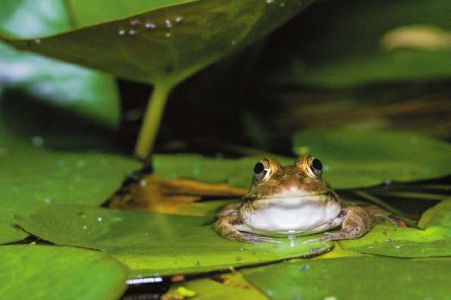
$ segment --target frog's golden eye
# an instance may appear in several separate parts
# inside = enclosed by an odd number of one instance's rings
[[[263,160],[255,164],[254,169],[254,174],[255,178],[259,181],[263,181],[268,179],[270,175],[271,171],[269,163],[265,160]]]
[[[312,158],[309,163],[309,171],[316,177],[320,177],[322,172],[323,168],[321,161],[319,159],[315,158],[312,157]]]

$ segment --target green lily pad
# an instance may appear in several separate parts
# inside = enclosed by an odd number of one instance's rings
[[[384,130],[350,129],[310,129],[298,133],[294,138],[294,144],[293,151],[297,154],[311,154],[319,158],[323,162],[325,179],[335,188],[345,188],[366,187],[382,183],[386,180],[393,180],[404,181],[440,177],[448,174],[451,163],[451,145],[445,142],[422,135],[408,132]],[[236,159],[218,159],[186,154],[174,155],[161,155],[154,155],[154,173],[167,179],[176,178],[187,178],[216,183],[228,183],[234,186],[247,187],[251,183],[253,165],[264,156],[247,157]],[[274,155],[282,164],[293,164],[296,158],[283,157]]]
[[[101,252],[73,248],[30,245],[0,246],[0,259],[2,265],[0,293],[4,299],[61,299],[65,298],[80,299],[118,299],[126,289],[125,281],[129,272],[123,265]]]
[[[298,154],[309,153],[319,158],[324,164],[325,171],[324,176],[334,188],[364,187],[379,184],[387,180],[405,181],[439,177],[449,174],[451,162],[451,144],[419,134],[399,131],[342,128],[340,129],[316,129],[299,132],[294,138],[294,152]]]
[[[376,226],[365,236],[356,240],[339,241],[340,245],[346,250],[367,254],[401,257],[428,257],[451,256],[451,199],[447,199],[425,212],[422,217],[419,224],[423,229],[394,227],[387,224],[380,224]]]
[[[21,135],[3,124],[11,118],[2,109],[0,121],[0,243],[7,243],[23,239],[26,235],[23,231],[15,227],[12,216],[17,213],[24,213],[32,211],[36,207],[44,206],[54,203],[64,203],[83,204],[96,206],[101,204],[119,188],[123,179],[133,171],[140,167],[140,163],[130,158],[98,151],[57,151],[46,148],[48,141],[40,135],[32,136]],[[79,139],[72,138],[72,143],[77,140],[80,145],[90,140],[88,134]],[[108,144],[97,137],[97,145],[102,149],[108,148]]]
[[[451,258],[423,259],[403,259],[380,257],[353,257],[347,258],[320,260],[313,260],[294,263],[286,263],[244,270],[242,272],[245,278],[264,293],[273,299],[421,299],[446,299],[450,296],[449,278],[451,274]]]
[[[206,224],[214,217],[204,218],[168,215],[164,214],[130,211],[125,211],[79,206],[48,205],[27,216],[25,215],[16,216],[17,223],[28,232],[45,240],[61,245],[66,245],[90,248],[102,250],[116,258],[130,268],[133,276],[156,275],[162,275],[178,273],[196,273],[279,260],[292,257],[302,257],[329,251],[332,243],[323,244],[317,243],[302,243],[312,237],[291,239],[281,238],[279,244],[263,243],[256,245],[231,241],[225,239],[216,234],[211,224]]]

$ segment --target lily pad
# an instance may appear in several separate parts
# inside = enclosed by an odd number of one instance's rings
[[[306,237],[293,239],[279,238],[280,244],[263,243],[256,245],[231,241],[225,239],[216,234],[212,226],[209,222],[213,220],[212,216],[206,218],[168,215],[164,214],[130,211],[122,211],[82,206],[48,205],[27,216],[25,215],[16,216],[17,223],[28,232],[45,240],[61,245],[66,245],[90,248],[102,250],[116,258],[130,268],[133,276],[156,275],[163,275],[179,273],[197,273],[280,260],[288,258],[309,256],[329,251],[333,243],[324,244],[318,243],[302,243],[312,237]]]
[[[451,256],[451,199],[447,199],[425,212],[419,223],[419,225],[425,229],[407,228],[396,228],[387,224],[380,224],[376,226],[366,235],[359,239],[355,240],[339,241],[340,245],[346,250],[367,254],[401,257],[428,257]]]
[[[140,163],[129,158],[104,152],[82,151],[54,151],[46,147],[48,141],[40,135],[22,136],[3,123],[10,119],[2,109],[0,121],[0,243],[6,243],[19,240],[27,235],[21,230],[16,228],[12,219],[13,214],[31,212],[34,208],[55,203],[63,203],[84,204],[96,206],[101,204],[117,190],[124,178],[133,171],[140,167]],[[97,137],[97,144],[101,150],[108,147],[107,143],[101,144],[102,140]],[[77,141],[82,144],[90,140],[87,135]],[[72,143],[76,140],[73,136]]]
[[[439,177],[449,174],[451,162],[451,144],[416,133],[398,131],[344,128],[338,129],[315,129],[299,132],[294,138],[294,152],[298,154],[310,153],[323,161],[325,170],[324,176],[334,188],[364,187],[379,184],[387,180],[405,181]]]
[[[264,293],[273,299],[349,299],[350,295],[354,299],[446,299],[450,296],[449,278],[451,274],[451,258],[423,259],[403,259],[380,257],[354,257],[347,258],[320,260],[313,260],[294,263],[286,263],[263,267],[244,270],[242,272],[245,278]]]
[[[9,299],[61,299],[65,298],[82,299],[118,299],[126,289],[125,281],[129,270],[106,254],[100,252],[73,248],[31,245],[0,246],[0,260],[2,264],[2,271],[0,275],[1,282],[0,291],[2,298]]]

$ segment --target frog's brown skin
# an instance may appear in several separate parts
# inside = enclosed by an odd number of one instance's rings
[[[320,238],[314,240],[327,241],[359,238],[371,229],[376,217],[381,217],[390,220],[389,213],[376,206],[345,206],[327,183],[321,178],[322,166],[319,160],[311,156],[301,156],[293,166],[283,166],[274,159],[265,158],[255,165],[253,182],[248,192],[243,198],[243,202],[228,205],[219,213],[215,226],[216,231],[225,238],[232,240],[251,243],[266,242],[276,242],[271,236],[307,235],[326,231],[341,226],[341,231],[331,233],[327,232]]]

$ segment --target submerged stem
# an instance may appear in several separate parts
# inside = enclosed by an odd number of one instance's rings
[[[141,159],[149,159],[153,150],[155,140],[159,130],[162,117],[167,99],[171,90],[171,85],[159,84],[155,84],[151,95],[150,95],[143,121],[135,147],[135,156]]]

